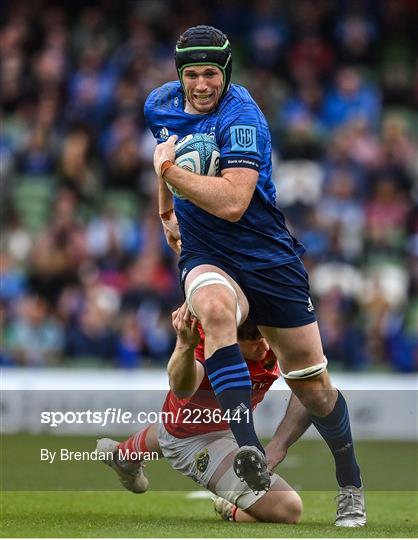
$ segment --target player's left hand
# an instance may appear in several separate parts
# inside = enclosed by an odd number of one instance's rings
[[[174,163],[175,159],[175,144],[178,138],[178,135],[171,135],[166,142],[157,145],[154,152],[153,162],[155,171],[158,177],[161,178],[161,166],[165,161],[169,160]]]

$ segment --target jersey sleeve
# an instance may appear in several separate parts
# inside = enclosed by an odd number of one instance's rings
[[[144,107],[144,114],[145,120],[147,125],[158,142],[162,142],[159,139],[160,129],[156,104],[155,102],[158,89],[154,89],[148,96],[145,102]]]
[[[259,171],[262,160],[262,153],[265,146],[265,129],[263,129],[263,121],[261,117],[260,112],[255,105],[248,103],[240,103],[234,105],[233,109],[223,112],[218,129],[218,135],[217,139],[220,147],[220,166],[221,170],[235,167],[252,169]]]

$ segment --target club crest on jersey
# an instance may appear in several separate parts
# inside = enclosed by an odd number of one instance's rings
[[[165,127],[164,127],[160,130],[159,134],[160,138],[165,140],[169,138],[169,132],[167,128]]]
[[[248,151],[257,152],[256,133],[256,129],[254,126],[242,125],[235,125],[230,127],[231,145],[231,151]]]
[[[204,473],[206,470],[209,464],[210,458],[207,447],[201,452],[197,453],[195,456],[195,460],[196,466],[199,472]]]

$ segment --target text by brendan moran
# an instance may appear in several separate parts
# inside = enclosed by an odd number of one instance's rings
[[[51,464],[57,461],[112,461],[115,457],[119,460],[140,461],[145,461],[158,460],[159,457],[158,452],[134,452],[127,450],[117,450],[116,455],[112,452],[98,452],[97,450],[89,451],[74,451],[67,448],[62,448],[57,451],[51,451],[43,447],[40,451],[40,460]]]

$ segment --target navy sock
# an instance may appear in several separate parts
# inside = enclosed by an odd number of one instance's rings
[[[357,487],[361,486],[360,470],[356,460],[351,432],[349,416],[347,405],[343,396],[338,390],[338,397],[333,411],[326,417],[311,416],[312,421],[316,428],[328,445],[334,457],[336,468],[336,476],[338,484],[342,487],[350,485]]]
[[[237,343],[217,350],[205,363],[207,374],[222,411],[228,414],[230,426],[239,447],[247,445],[256,447],[265,452],[254,430],[251,401],[252,388],[250,376],[247,365]]]

